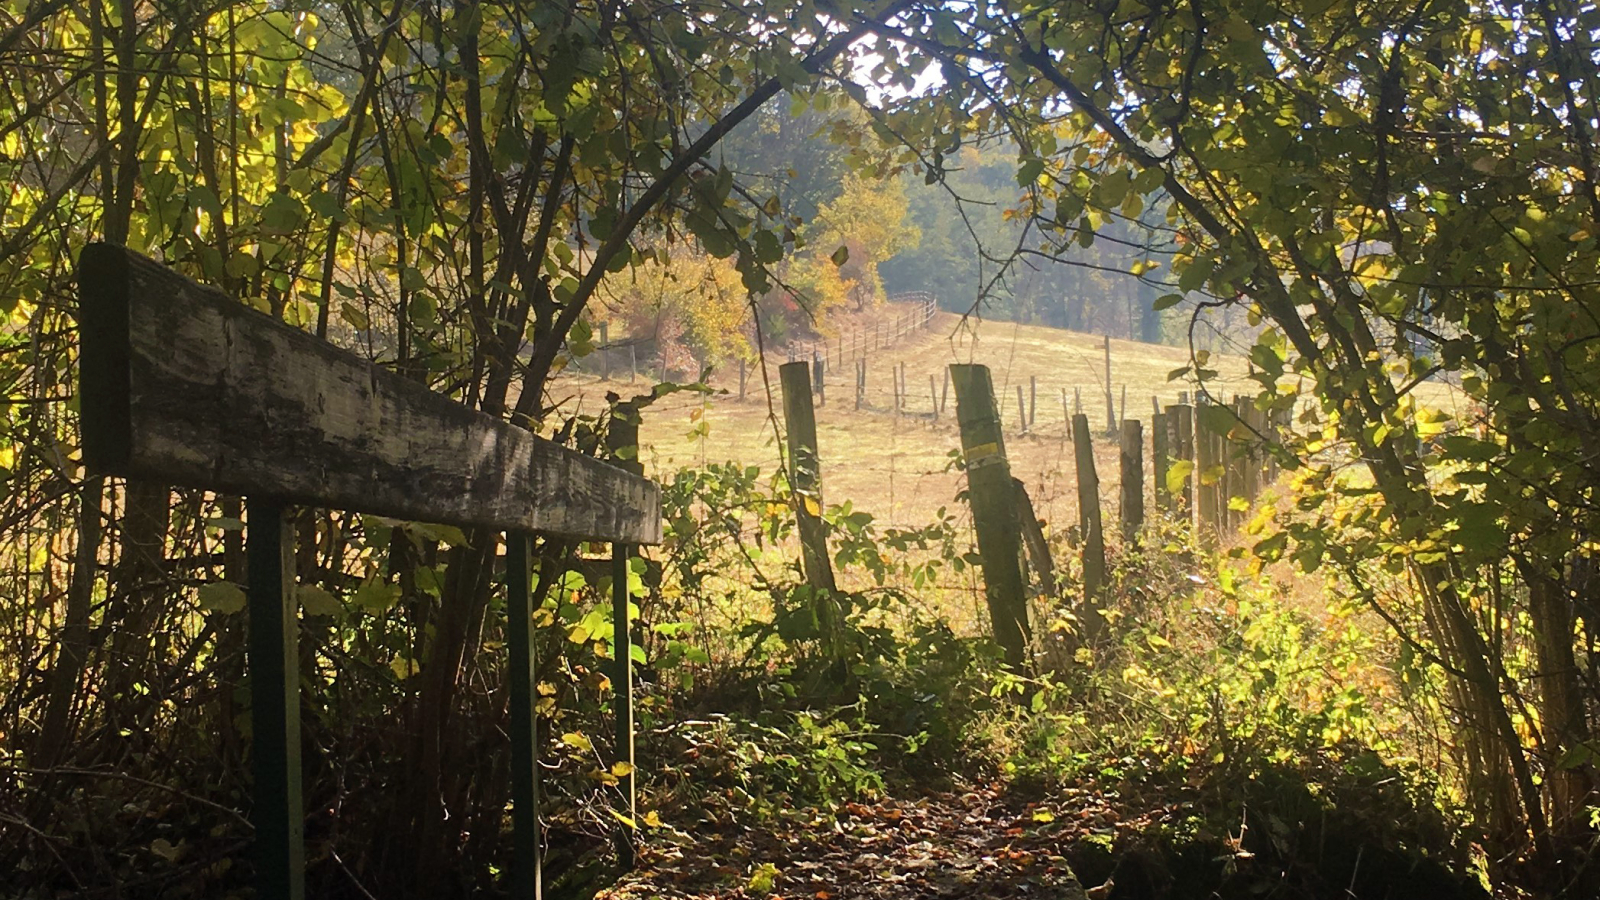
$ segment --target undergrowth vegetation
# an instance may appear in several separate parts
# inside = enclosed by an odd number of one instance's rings
[[[1390,643],[1357,605],[1296,606],[1283,569],[1197,547],[1186,529],[1164,519],[1115,550],[1109,618],[1115,638],[1091,649],[1076,639],[1076,572],[1068,572],[1058,595],[1034,597],[1038,671],[1025,677],[1005,670],[989,641],[950,624],[971,601],[957,586],[976,558],[953,517],[920,529],[880,529],[866,513],[841,505],[826,512],[841,580],[855,586],[835,596],[840,634],[825,635],[798,566],[777,552],[794,521],[781,480],[732,465],[679,472],[667,487],[669,531],[659,582],[651,578],[640,605],[651,628],[652,720],[640,755],[653,770],[646,796],[652,823],[689,829],[814,816],[814,809],[957,782],[1004,783],[1036,797],[1081,788],[1113,799],[1120,821],[1076,839],[1075,857],[1092,870],[1131,854],[1154,862],[1139,877],[1170,880],[1198,859],[1217,890],[1227,881],[1241,897],[1277,883],[1314,895],[1342,876],[1347,884],[1427,866],[1453,890],[1490,872],[1464,823],[1456,783],[1440,768],[1438,736],[1424,727],[1432,719],[1398,677]],[[1372,869],[1364,874],[1351,855],[1365,853]]]
[[[1196,546],[1186,527],[1161,519],[1113,549],[1107,641],[1087,646],[1076,627],[1081,585],[1071,562],[1054,590],[1033,597],[1037,670],[1007,671],[991,641],[971,624],[976,556],[964,523],[947,514],[922,528],[886,528],[847,503],[824,510],[841,590],[822,596],[805,585],[794,547],[792,494],[780,475],[724,463],[677,472],[664,482],[665,543],[630,566],[642,802],[638,821],[629,820],[617,786],[629,771],[613,751],[611,570],[578,550],[541,559],[539,709],[553,890],[592,891],[610,865],[609,834],[619,819],[648,833],[794,821],[843,804],[958,784],[998,784],[1035,798],[1089,791],[1115,815],[1070,837],[1074,861],[1090,873],[1144,859],[1122,884],[1195,881],[1229,893],[1275,883],[1311,886],[1360,874],[1351,853],[1410,871],[1424,858],[1445,871],[1487,877],[1500,861],[1483,859],[1463,825],[1458,782],[1441,764],[1424,669],[1410,668],[1357,605],[1298,604],[1286,569]],[[241,596],[228,580],[185,585],[185,632],[226,636],[133,688],[150,696],[139,721],[104,719],[93,739],[106,756],[45,770],[11,757],[3,808],[20,839],[0,852],[34,896],[135,884],[169,896],[224,896],[243,887],[247,785],[248,693],[238,688]],[[385,816],[413,741],[387,712],[414,704],[427,677],[406,637],[408,618],[439,598],[439,560],[475,547],[482,536],[367,517],[330,517],[317,526],[343,543],[334,565],[302,589],[309,870],[318,896],[357,896],[380,885],[401,844]],[[454,890],[496,891],[510,851],[502,796],[509,776],[498,724],[504,715],[503,600],[493,593],[463,666],[474,675],[457,702],[454,727],[475,737],[448,751],[443,765],[476,767],[451,799],[462,835]],[[237,526],[196,497],[187,506],[199,548],[223,543]],[[1076,558],[1065,534],[1051,536],[1059,559]],[[50,838],[35,824],[61,822]]]

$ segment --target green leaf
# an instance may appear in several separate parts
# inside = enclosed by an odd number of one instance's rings
[[[338,617],[346,613],[343,604],[332,594],[318,585],[296,585],[295,594],[304,615],[316,617]]]
[[[1166,484],[1168,493],[1176,495],[1182,491],[1185,483],[1192,473],[1195,467],[1194,462],[1190,460],[1179,460],[1172,463],[1166,474]]]
[[[842,267],[848,262],[850,255],[848,246],[844,245],[840,245],[829,257],[833,264],[837,267]]]
[[[1043,160],[1039,158],[1030,158],[1023,161],[1019,167],[1015,178],[1019,186],[1027,187],[1036,183],[1043,172],[1045,165]]]
[[[199,588],[198,595],[199,606],[202,610],[226,615],[239,613],[244,610],[247,604],[247,595],[241,587],[230,582],[223,581],[204,584]]]
[[[401,592],[399,585],[389,584],[379,578],[369,578],[357,589],[352,598],[353,605],[371,614],[380,615],[389,611],[400,598]]]
[[[767,862],[762,864],[754,870],[747,884],[747,890],[757,894],[769,894],[774,891],[777,878],[781,875],[781,871],[772,863]]]

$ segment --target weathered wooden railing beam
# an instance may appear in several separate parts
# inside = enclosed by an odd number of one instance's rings
[[[407,519],[552,534],[570,538],[649,544],[660,542],[659,488],[647,479],[544,440],[529,431],[468,408],[262,313],[122,247],[93,243],[80,256],[83,438],[87,463],[109,474],[156,478],[168,483]]]

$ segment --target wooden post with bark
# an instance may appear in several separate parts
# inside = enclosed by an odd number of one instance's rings
[[[1132,542],[1144,524],[1145,514],[1142,422],[1126,418],[1121,422],[1120,445],[1120,516],[1124,542]]]
[[[1001,422],[996,406],[990,373],[986,365],[954,364],[949,367],[956,394],[958,420],[968,480],[968,492],[984,575],[986,599],[996,640],[1002,647],[1007,664],[1020,673],[1028,668],[1027,648],[1030,638],[1025,591],[1019,559],[1020,537],[1016,492],[1005,453]]]
[[[1174,499],[1180,517],[1192,525],[1194,512],[1194,486],[1196,482],[1194,468],[1196,463],[1193,424],[1193,408],[1184,403],[1167,406],[1167,414],[1174,458],[1179,462],[1188,464],[1189,474],[1183,478],[1181,491],[1175,492]]]
[[[1023,545],[1033,569],[1037,573],[1040,592],[1047,597],[1055,598],[1058,594],[1058,583],[1053,558],[1035,509],[1021,479],[1013,478],[1016,491]]]
[[[1248,503],[1253,507],[1258,498],[1260,490],[1262,461],[1260,432],[1264,429],[1259,410],[1245,398],[1241,398],[1241,411],[1243,415],[1245,441],[1241,488]]]
[[[1169,515],[1173,512],[1173,497],[1167,482],[1170,465],[1168,418],[1166,414],[1161,412],[1157,403],[1157,411],[1153,414],[1151,422],[1151,443],[1153,494],[1157,508],[1162,512]]]
[[[793,493],[802,552],[802,566],[808,584],[817,595],[819,618],[824,634],[832,637],[834,624],[826,613],[832,608],[832,599],[827,596],[836,590],[830,555],[827,549],[821,492],[820,466],[814,412],[811,402],[810,368],[808,363],[786,363],[779,368],[788,441],[791,489]]]
[[[1029,431],[1029,425],[1024,391],[1022,386],[1019,384],[1015,386],[1018,404],[1018,415],[1019,435],[1027,435]]]
[[[1073,427],[1080,533],[1082,537],[1082,561],[1084,594],[1081,619],[1088,643],[1098,643],[1106,633],[1101,593],[1106,581],[1106,564],[1103,522],[1099,498],[1099,481],[1094,460],[1093,443],[1087,416],[1081,413],[1074,416]]]
[[[1112,372],[1112,364],[1110,338],[1107,334],[1104,338],[1104,392],[1107,414],[1106,435],[1111,436],[1117,435],[1117,423],[1113,401]]]
[[[1219,445],[1218,436],[1209,419],[1207,403],[1198,403],[1195,410],[1194,423],[1196,500],[1197,518],[1203,530],[1214,533],[1219,527],[1219,503],[1218,499],[1223,468],[1219,459]]]

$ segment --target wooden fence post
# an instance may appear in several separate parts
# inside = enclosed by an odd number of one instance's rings
[[[1145,515],[1142,423],[1135,419],[1124,418],[1121,424],[1120,453],[1120,510],[1123,540],[1127,542],[1134,541],[1144,522]]]
[[[1068,403],[1067,392],[1065,387],[1063,387],[1060,394],[1063,413],[1064,430],[1063,431],[1063,440],[1070,439],[1072,434],[1072,415]]]
[[[1197,402],[1194,419],[1195,461],[1195,479],[1198,486],[1196,499],[1197,517],[1203,528],[1215,532],[1219,525],[1219,506],[1218,499],[1222,467],[1219,462],[1217,436],[1213,428],[1209,426],[1204,412],[1209,406],[1203,402]],[[1202,397],[1197,395],[1196,400],[1201,401]]]
[[[1151,442],[1153,493],[1157,508],[1164,513],[1171,514],[1173,510],[1172,495],[1167,483],[1167,478],[1170,467],[1168,443],[1168,417],[1160,411],[1158,403],[1158,410],[1153,414],[1151,422]]]
[[[1252,404],[1247,404],[1245,408],[1250,433],[1249,438],[1247,464],[1248,468],[1245,474],[1245,487],[1247,495],[1252,505],[1259,499],[1262,481],[1263,468],[1265,421],[1263,413]]]
[[[542,896],[542,846],[539,811],[539,768],[537,747],[536,688],[536,652],[531,620],[531,533],[508,529],[506,536],[507,639],[509,658],[508,680],[512,814],[512,896],[518,900],[539,900]]]
[[[1036,422],[1037,398],[1037,376],[1030,375],[1029,395],[1029,399],[1027,420],[1030,431],[1035,426]]]
[[[802,563],[807,582],[819,595],[816,599],[825,645],[830,647],[835,625],[831,617],[832,599],[819,594],[837,590],[827,548],[820,485],[820,469],[814,413],[811,403],[810,368],[808,363],[790,363],[779,366],[791,469],[791,488],[794,494],[799,535],[802,546]]]
[[[739,361],[739,400],[743,402],[746,398],[747,364],[746,360],[741,357]]]
[[[1194,486],[1196,479],[1192,468],[1195,463],[1193,432],[1193,408],[1182,403],[1166,407],[1171,436],[1172,454],[1176,460],[1189,462],[1191,466],[1191,473],[1183,479],[1181,491],[1174,497],[1180,516],[1191,525],[1194,512]]]
[[[1111,435],[1117,435],[1117,423],[1113,401],[1111,348],[1109,335],[1104,335],[1104,392],[1107,414],[1107,423],[1106,434]]]
[[[1029,425],[1024,391],[1022,386],[1019,384],[1015,386],[1018,404],[1018,411],[1019,434],[1026,435],[1029,431]]]
[[[305,897],[300,690],[298,643],[299,619],[295,594],[294,529],[285,505],[273,499],[248,499],[247,563],[248,573],[248,661],[252,707],[253,805],[251,820],[254,827],[257,859],[256,896],[276,900],[301,900]]]
[[[856,370],[856,384],[855,407],[857,411],[861,409],[865,400],[867,359],[864,350],[861,355],[856,358],[857,365]]]
[[[825,386],[825,365],[819,356],[813,350],[813,359],[811,364],[813,384],[817,400],[817,407],[825,407],[826,403]]]
[[[1019,560],[1020,540],[1016,494],[1004,448],[1001,422],[996,407],[990,373],[986,366],[974,364],[954,364],[949,367],[957,398],[957,415],[968,478],[968,492],[984,574],[986,595],[993,631],[1009,666],[1020,672],[1027,668],[1027,646],[1030,639],[1025,592]]]
[[[1074,414],[1073,430],[1079,511],[1084,589],[1082,616],[1085,637],[1090,644],[1098,643],[1104,635],[1106,625],[1102,610],[1101,591],[1105,581],[1105,551],[1102,515],[1099,500],[1099,484],[1093,453],[1093,440],[1086,414]]]
[[[939,398],[939,412],[944,413],[947,409],[947,402],[950,384],[950,378],[949,369],[944,369],[942,383]]]
[[[1013,478],[1017,499],[1023,546],[1034,570],[1037,574],[1042,593],[1048,598],[1059,597],[1059,586],[1051,552],[1035,509],[1021,479]]]
[[[1282,433],[1290,423],[1290,414],[1288,410],[1280,410],[1275,408],[1268,411],[1266,415],[1267,433],[1270,442],[1275,445],[1282,441]],[[1270,484],[1277,480],[1279,472],[1279,465],[1277,455],[1270,452],[1267,457],[1265,479]]]
[[[937,383],[935,376],[929,373],[930,397],[930,401],[933,414],[933,421],[937,422],[940,414],[940,402]]]

